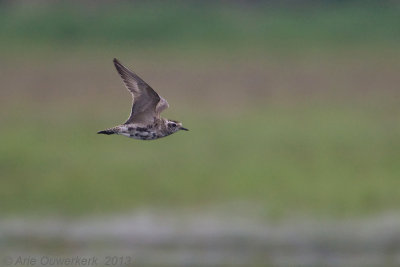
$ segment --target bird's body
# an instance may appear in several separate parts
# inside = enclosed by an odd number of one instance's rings
[[[175,126],[177,122],[172,121],[162,118],[160,119],[156,118],[152,124],[147,125],[131,123],[129,124],[123,124],[100,132],[98,133],[105,134],[117,134],[140,140],[152,140],[160,138],[165,137],[175,132],[174,130],[173,123]]]
[[[175,121],[161,118],[160,113],[169,106],[166,100],[158,95],[153,89],[138,76],[124,66],[116,59],[114,59],[114,64],[117,70],[124,82],[127,89],[131,92],[133,100],[131,113],[129,119],[123,124],[98,132],[100,134],[105,134],[109,135],[113,134],[117,134],[140,140],[152,140],[167,136],[180,130],[188,130],[182,126],[182,123]]]

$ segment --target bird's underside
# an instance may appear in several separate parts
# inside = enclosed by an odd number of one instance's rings
[[[157,122],[156,124],[150,125],[149,125],[142,127],[140,125],[134,124],[126,124],[119,126],[118,127],[119,134],[125,136],[136,139],[143,140],[152,140],[167,136],[171,134],[157,126]]]
[[[124,66],[116,59],[114,59],[114,64],[126,87],[131,93],[133,101],[130,115],[127,121],[123,124],[98,132],[100,134],[105,134],[109,135],[113,134],[117,134],[141,140],[152,140],[167,136],[179,130],[188,130],[183,128],[181,123],[179,122],[166,119],[160,117],[160,113],[169,107],[168,102],[160,96],[145,82],[136,74]]]

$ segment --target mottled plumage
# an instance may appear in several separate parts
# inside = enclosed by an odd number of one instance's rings
[[[149,85],[133,72],[124,66],[116,59],[114,59],[114,64],[126,87],[130,91],[133,100],[132,104],[131,113],[127,121],[123,124],[98,132],[100,134],[105,134],[109,135],[113,134],[117,134],[141,140],[152,140],[167,136],[180,130],[184,130],[188,131],[188,129],[182,127],[182,123],[176,121],[165,119],[160,116],[161,112],[169,107],[168,102],[154,91]]]

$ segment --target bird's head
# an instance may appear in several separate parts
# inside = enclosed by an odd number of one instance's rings
[[[166,120],[166,122],[165,123],[168,130],[169,131],[172,133],[176,132],[180,130],[190,131],[186,128],[182,127],[182,123],[177,121],[171,120]]]

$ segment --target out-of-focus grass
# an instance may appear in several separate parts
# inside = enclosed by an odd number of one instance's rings
[[[295,108],[270,107],[264,110],[251,110],[236,116],[193,115],[182,110],[180,117],[192,131],[178,133],[168,138],[143,143],[120,136],[101,136],[95,134],[96,130],[111,126],[111,114],[99,114],[95,119],[80,115],[77,111],[66,111],[58,116],[59,110],[48,110],[44,113],[33,115],[29,110],[21,111],[13,117],[3,116],[2,123],[0,155],[1,182],[0,199],[2,212],[24,212],[55,211],[67,213],[105,212],[130,209],[142,206],[192,207],[242,201],[246,201],[263,207],[265,213],[284,214],[294,212],[306,212],[333,215],[362,214],[400,207],[399,179],[400,169],[396,156],[400,148],[400,135],[399,119],[381,110],[343,108],[339,107],[304,106]]]
[[[355,2],[331,4],[300,5],[296,6],[290,5],[236,4],[217,4],[196,2],[158,3],[129,3],[98,4],[94,2],[84,5],[65,2],[52,4],[26,3],[22,5],[2,4],[0,11],[0,39],[2,47],[9,49],[29,45],[30,47],[39,45],[77,48],[83,46],[93,49],[100,46],[134,48],[155,48],[170,49],[184,53],[198,53],[204,50],[228,51],[233,52],[272,49],[291,53],[307,50],[333,49],[353,47],[359,49],[378,45],[398,47],[400,28],[399,6],[387,1],[360,3]]]
[[[80,6],[64,2],[55,4],[0,5],[0,42],[2,62],[0,66],[0,122],[2,126],[0,133],[0,211],[4,213],[55,212],[76,214],[128,210],[142,206],[192,207],[245,201],[263,208],[265,213],[280,214],[306,212],[333,215],[362,214],[400,208],[400,167],[397,156],[400,146],[399,109],[396,102],[398,79],[398,46],[400,26],[397,5],[382,1],[363,5],[348,4],[288,7],[240,5],[183,4],[127,4]],[[150,142],[143,142],[118,136],[97,136],[96,132],[123,120],[118,112],[128,109],[129,100],[123,103],[113,94],[109,90],[123,90],[111,65],[111,58],[126,55],[120,59],[130,67],[132,63],[156,89],[163,87],[162,95],[168,99],[176,115],[170,118],[181,120],[192,131],[179,133],[167,138]],[[103,66],[106,57],[110,65],[107,69]],[[293,59],[290,54],[302,55]]]

